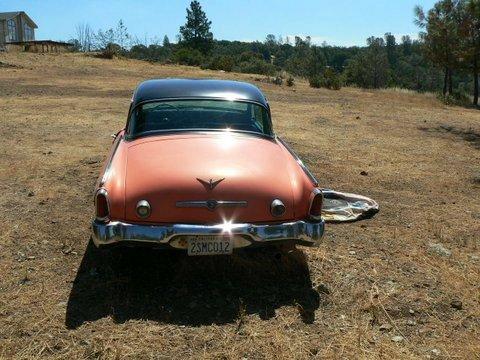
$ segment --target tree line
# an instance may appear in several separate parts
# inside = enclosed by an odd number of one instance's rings
[[[420,34],[425,55],[431,62],[442,69],[444,75],[442,92],[444,96],[454,93],[454,84],[453,77],[455,73],[470,72],[473,76],[473,103],[478,106],[479,90],[478,86],[480,51],[480,0],[443,0],[437,2],[432,9],[426,11],[418,5],[415,9],[415,23],[424,30]]]
[[[161,42],[157,39],[152,43],[130,36],[124,23],[120,21],[115,28],[95,32],[86,24],[77,26],[76,38],[71,41],[79,51],[99,51],[106,57],[120,55],[132,58],[163,63],[175,63],[217,70],[262,74],[280,79],[288,77],[287,85],[293,85],[293,76],[307,78],[311,86],[338,89],[344,85],[372,88],[398,87],[423,92],[428,91],[439,92],[444,100],[465,102],[473,97],[473,104],[478,105],[478,80],[480,48],[480,0],[442,0],[437,2],[432,9],[425,10],[417,6],[414,10],[414,20],[421,30],[419,40],[413,40],[407,35],[398,39],[389,32],[382,37],[368,37],[365,47],[344,47],[312,44],[310,37],[283,38],[272,34],[267,35],[264,41],[244,42],[237,41],[215,40],[211,30],[211,22],[198,1],[194,0],[187,9],[186,22],[181,26],[175,44],[166,35]]]

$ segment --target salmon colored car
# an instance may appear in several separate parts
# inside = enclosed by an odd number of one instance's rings
[[[248,83],[215,80],[161,79],[142,82],[134,92],[126,126],[116,134],[110,155],[98,180],[94,195],[96,216],[92,223],[93,241],[98,246],[117,244],[148,244],[154,247],[184,249],[191,255],[231,254],[235,249],[265,245],[297,244],[314,247],[320,240],[324,231],[324,222],[321,217],[322,193],[314,177],[289,147],[273,132],[269,103],[258,88]]]

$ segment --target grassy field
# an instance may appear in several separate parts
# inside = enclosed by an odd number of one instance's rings
[[[262,82],[261,76],[234,74],[124,60],[104,60],[78,55],[0,54],[0,157],[0,358],[138,358],[142,359],[197,358],[254,359],[367,358],[379,359],[402,358],[480,359],[480,111],[442,105],[433,96],[397,91],[366,91],[348,88],[337,91],[313,89],[299,80],[293,89]],[[88,245],[93,186],[111,143],[110,134],[123,127],[132,91],[140,80],[157,77],[210,77],[246,80],[260,87],[270,99],[275,131],[291,144],[319,179],[322,187],[368,195],[378,201],[382,211],[372,220],[351,224],[328,225],[323,245],[315,249],[299,249],[293,252],[245,251],[228,258],[195,259],[171,252],[127,251],[96,252]]]

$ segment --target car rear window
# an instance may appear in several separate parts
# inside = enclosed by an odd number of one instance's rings
[[[160,132],[203,130],[224,130],[249,132],[272,136],[271,122],[268,111],[262,106],[257,103],[225,100],[172,100],[151,102],[139,105],[131,111],[128,128],[128,136],[135,137]]]

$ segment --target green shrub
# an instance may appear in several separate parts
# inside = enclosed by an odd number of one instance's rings
[[[149,60],[148,48],[144,45],[139,44],[141,45],[135,45],[131,47],[128,56],[131,58],[142,60]]]
[[[261,54],[250,51],[245,51],[247,52],[242,52],[239,57],[239,62],[250,62],[256,59],[257,60],[263,60],[263,58]]]
[[[282,76],[279,75],[275,76],[272,80],[272,82],[273,84],[281,86],[283,84],[283,80]]]
[[[308,78],[310,86],[314,88],[319,88],[324,87],[325,80],[324,79],[323,75],[313,75]]]
[[[122,49],[119,44],[112,43],[108,43],[104,49],[102,50],[98,56],[99,57],[107,59],[112,59],[121,55]]]
[[[248,73],[268,75],[273,75],[276,70],[275,66],[262,60],[256,58],[252,58],[248,61],[242,62],[237,66],[233,70],[244,73]]]
[[[437,93],[437,98],[445,104],[448,105],[466,106],[470,106],[472,102],[472,100],[470,96],[466,93],[462,91],[455,91],[451,94],[444,95],[441,93]]]
[[[184,47],[179,49],[175,52],[173,56],[174,62],[178,63],[179,64],[193,66],[198,66],[204,63],[204,57],[202,53],[198,50]]]
[[[339,77],[332,68],[327,68],[324,72],[324,76],[325,82],[324,86],[328,89],[335,90],[340,90],[341,86],[341,82]]]
[[[132,46],[130,50],[126,55],[131,58],[149,61],[154,62],[168,62],[171,54],[171,50],[169,47],[165,47],[153,44],[147,47],[144,45],[136,45]]]
[[[318,88],[326,88],[332,90],[341,90],[341,81],[340,77],[336,74],[334,70],[328,67],[322,74],[317,74],[309,77],[309,83],[311,87]]]
[[[286,81],[286,85],[289,87],[290,87],[294,86],[295,82],[294,78],[291,76],[289,76]]]
[[[231,72],[234,66],[235,62],[233,57],[231,56],[225,55],[227,56],[221,55],[223,56],[215,56],[212,58],[208,59],[206,63],[202,64],[201,68],[205,69],[218,70],[223,70],[229,72]]]

